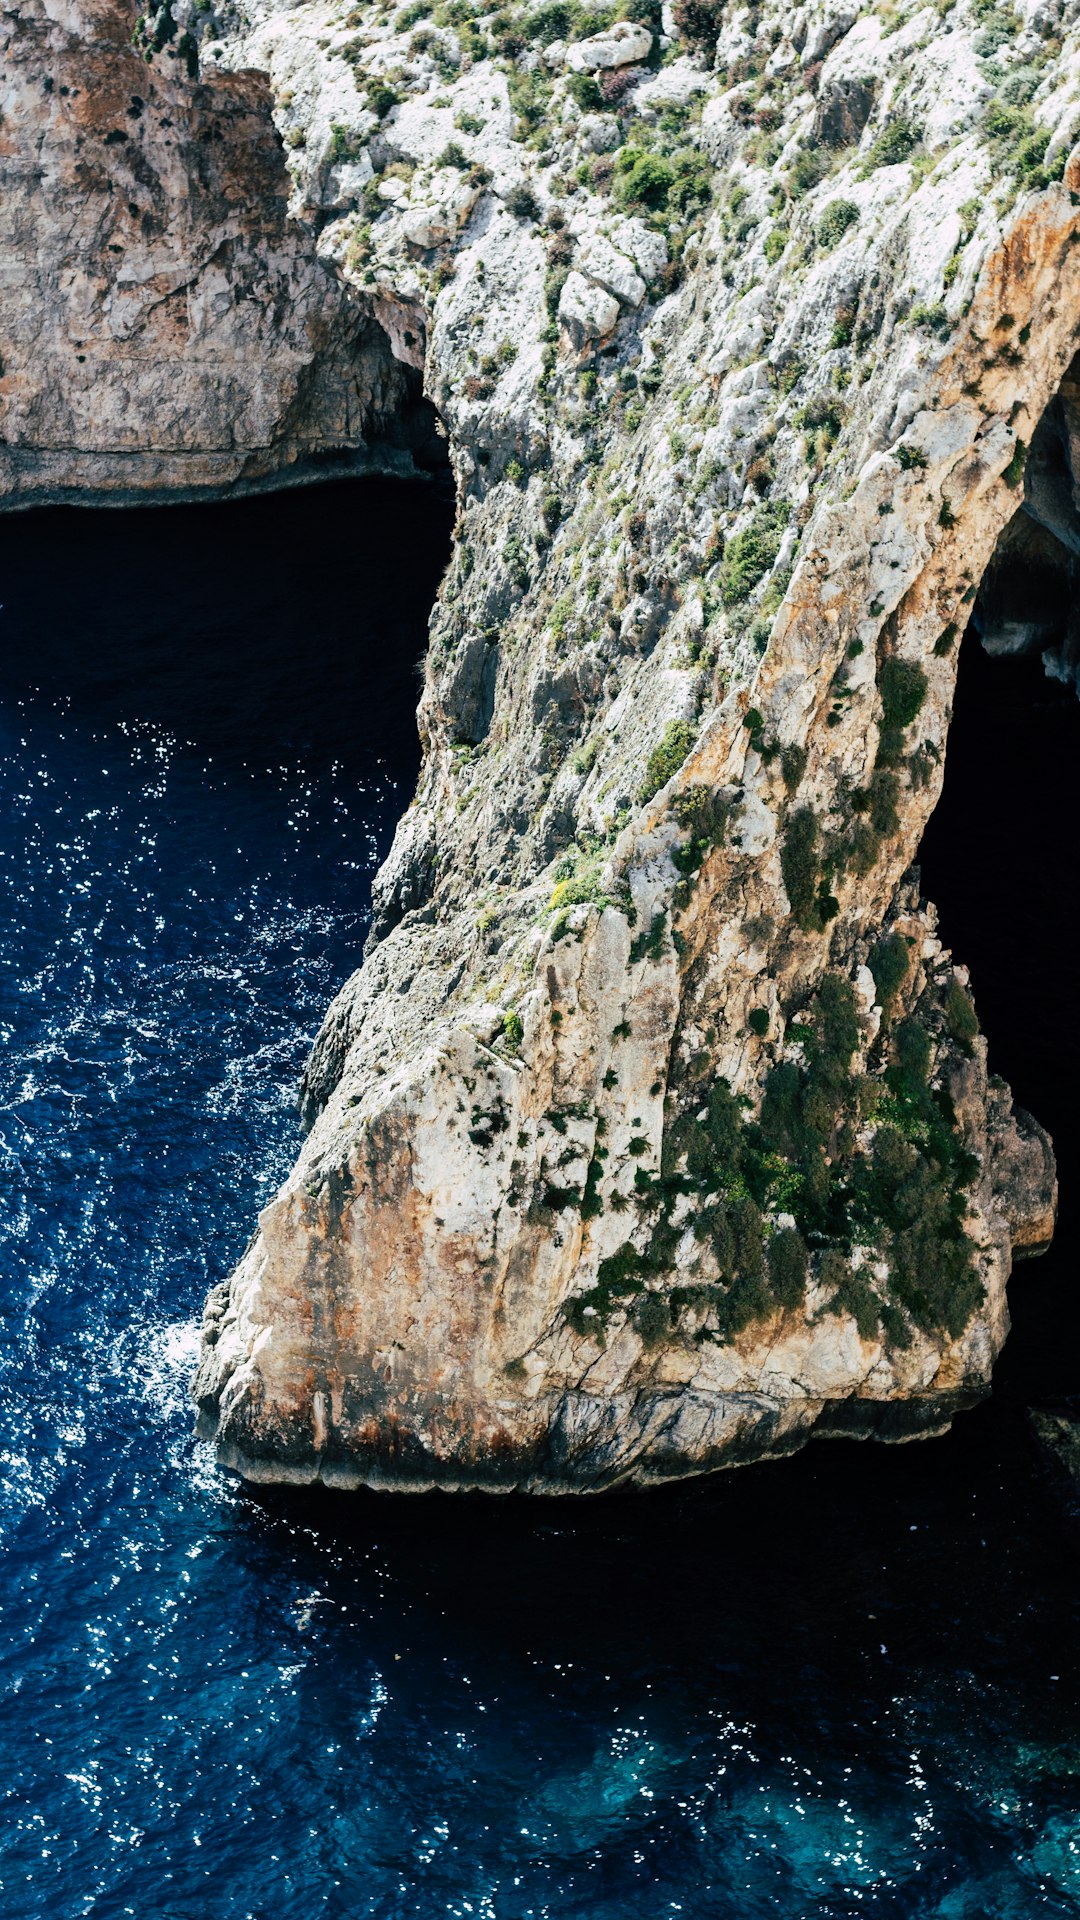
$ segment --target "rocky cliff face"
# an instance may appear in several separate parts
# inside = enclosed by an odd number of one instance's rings
[[[426,383],[447,423],[461,497],[454,558],[436,611],[421,718],[425,769],[380,883],[369,958],[332,1007],[305,1077],[308,1143],[236,1274],[210,1298],[197,1396],[222,1458],[254,1477],[371,1484],[577,1488],[674,1475],[790,1449],[815,1431],[905,1438],[934,1431],[984,1390],[1007,1327],[1004,1287],[1013,1253],[1037,1251],[1053,1229],[1053,1165],[1046,1140],[987,1075],[966,975],[942,949],[910,865],[941,781],[958,639],[997,544],[1020,517],[1062,545],[1039,473],[1076,524],[1064,416],[1080,303],[1074,161],[1077,40],[1060,8],[682,8],[662,20],[555,5],[485,17],[453,3],[433,11],[256,10],[212,27],[203,60],[269,71],[299,206],[324,219],[319,250],[373,306],[408,297],[422,329]]]
[[[210,1297],[196,1397],[221,1457],[255,1479],[566,1489],[662,1478],[790,1450],[815,1432],[905,1438],[936,1431],[984,1390],[1007,1327],[1005,1284],[1014,1252],[1036,1252],[1052,1230],[1055,1185],[1047,1140],[987,1072],[966,975],[942,949],[911,863],[941,782],[958,641],[994,552],[1004,580],[1028,521],[1068,568],[1047,498],[1073,513],[1068,379],[1080,313],[1077,32],[1057,4],[714,9],[706,0],[608,9],[564,0],[481,15],[467,5],[191,8],[183,1],[140,23],[149,80],[197,117],[255,100],[266,74],[289,173],[292,219],[275,203],[272,226],[296,273],[357,330],[381,367],[420,370],[447,430],[460,498],[453,558],[436,607],[420,718],[424,771],[381,877],[369,956],[330,1010],[304,1079],[308,1141],[236,1273]],[[249,322],[272,356],[296,318],[253,294]],[[255,274],[266,210],[241,188],[236,212]],[[1000,628],[1005,598],[987,590],[982,623]],[[296,443],[275,426],[270,466]]]
[[[20,505],[49,500],[110,500],[242,490],[302,476],[329,458],[343,467],[412,471],[412,449],[428,452],[431,424],[416,404],[419,379],[393,357],[386,334],[315,255],[312,235],[287,214],[288,179],[262,75],[221,73],[198,80],[193,45],[153,47],[123,0],[51,5],[31,0],[5,13],[0,46],[0,504]]]

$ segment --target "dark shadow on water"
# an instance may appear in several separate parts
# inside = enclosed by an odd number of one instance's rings
[[[124,510],[59,508],[0,518],[0,705],[33,693],[68,706],[82,720],[107,724],[122,719],[159,726],[232,764],[261,764],[277,752],[319,770],[331,761],[361,768],[377,753],[404,779],[415,778],[419,757],[414,714],[427,617],[450,549],[454,502],[445,484],[362,480],[237,501]]]
[[[1075,1633],[1077,1538],[1063,1518],[1058,1489],[1037,1458],[1020,1411],[990,1404],[962,1418],[942,1440],[899,1448],[839,1443],[814,1444],[791,1459],[646,1492],[628,1490],[583,1499],[266,1492],[244,1504],[254,1534],[293,1548],[306,1536],[315,1568],[336,1560],[344,1591],[364,1568],[383,1575],[377,1624],[388,1655],[422,1651],[434,1635],[452,1642],[462,1660],[561,1663],[587,1678],[637,1675],[691,1694],[701,1673],[727,1672],[730,1709],[775,1720],[779,1740],[800,1714],[799,1702],[857,1744],[864,1711],[902,1685],[905,1670],[965,1673],[985,1689],[1032,1690],[1033,1714],[1051,1697],[1056,1711],[1080,1699],[1080,1652]]]

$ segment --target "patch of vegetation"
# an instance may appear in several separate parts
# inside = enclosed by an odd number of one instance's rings
[[[561,917],[555,928],[556,934],[560,931],[567,911],[577,904],[591,904],[603,908],[609,905],[624,905],[623,897],[604,884],[603,871],[611,852],[610,842],[584,835],[581,843],[572,843],[554,869],[555,883],[547,908]]]
[[[661,214],[685,214],[692,205],[705,203],[711,196],[711,169],[706,158],[694,148],[679,149],[669,157],[629,143],[616,154],[613,171],[614,194],[618,203],[629,209]]]
[[[909,1344],[915,1326],[934,1336],[960,1336],[983,1296],[966,1225],[965,1189],[977,1175],[978,1163],[962,1148],[948,1096],[930,1087],[933,1049],[924,1021],[936,1012],[930,988],[914,1015],[882,1030],[879,1071],[871,1078],[855,1070],[860,1031],[856,999],[849,981],[829,973],[787,1031],[802,1043],[805,1062],[781,1061],[767,1075],[759,1116],[753,1120],[722,1078],[666,1129],[660,1178],[641,1173],[635,1184],[659,1208],[648,1246],[641,1252],[628,1242],[600,1266],[596,1286],[566,1305],[571,1324],[601,1340],[610,1313],[648,1295],[648,1344],[669,1340],[685,1307],[697,1310],[698,1338],[725,1342],[780,1309],[796,1310],[804,1303],[812,1262],[832,1312],[853,1316],[864,1340],[883,1336],[893,1347]],[[676,1231],[668,1215],[677,1195],[699,1195],[694,1234],[709,1243],[718,1276],[715,1282],[671,1286]],[[884,942],[876,958],[897,973]]]
[[[807,761],[807,751],[800,743],[793,743],[783,749],[781,755],[781,772],[785,788],[790,796],[797,791],[805,772]]]
[[[818,820],[812,809],[804,806],[790,814],[786,822],[780,855],[782,876],[794,918],[803,932],[821,932],[838,911],[838,903],[829,890],[829,871],[822,861]]]
[[[980,131],[985,142],[995,171],[1014,175],[1022,189],[1044,188],[1061,176],[1067,155],[1064,149],[1049,168],[1044,163],[1050,136],[1048,130],[1037,126],[1031,106],[1008,103],[999,97],[989,102],[982,116]]]
[[[870,970],[873,976],[878,999],[887,1019],[898,995],[906,984],[910,968],[910,949],[907,939],[894,931],[877,944],[870,956]]]
[[[380,121],[386,118],[390,111],[400,103],[400,95],[394,87],[385,81],[369,81],[366,89],[368,103]]]
[[[731,803],[726,795],[702,785],[694,785],[675,796],[671,810],[681,826],[688,831],[689,838],[676,849],[673,858],[677,868],[686,879],[698,870],[710,851],[723,843],[731,810]]]
[[[832,157],[822,144],[818,143],[801,148],[795,158],[790,175],[790,187],[793,198],[800,198],[821,182],[832,169]]]
[[[978,1018],[971,996],[956,977],[952,975],[947,986],[943,1007],[946,1029],[951,1038],[966,1056],[971,1056],[979,1029]]]
[[[776,562],[790,515],[786,501],[763,502],[755,509],[750,522],[727,543],[719,575],[721,597],[725,606],[731,607],[746,600]]]
[[[661,911],[654,915],[648,930],[636,936],[630,945],[629,962],[633,965],[646,958],[656,961],[663,956],[667,919],[666,913]]]
[[[1027,445],[1019,436],[1016,440],[1012,457],[1003,472],[1002,477],[1009,487],[1015,488],[1022,483],[1026,465]]]
[[[896,765],[902,757],[904,731],[917,717],[925,700],[928,685],[924,671],[917,663],[890,656],[881,665],[878,676],[878,688],[882,705],[878,757],[878,768]]]
[[[535,221],[539,219],[541,210],[535,195],[527,184],[521,182],[512,187],[505,199],[505,204],[509,212],[516,218],[523,221]]]
[[[818,245],[824,250],[832,250],[859,220],[859,208],[854,202],[838,199],[829,203],[824,210],[816,234]]]
[[[673,720],[668,723],[660,742],[652,751],[647,762],[645,774],[639,793],[639,801],[644,804],[654,796],[680,768],[694,745],[697,735],[695,727],[687,720]]]
[[[674,0],[673,16],[677,34],[693,46],[711,52],[715,47],[724,12],[723,0]]]
[[[605,104],[596,81],[593,76],[572,72],[566,76],[567,87],[571,97],[582,113],[593,113],[602,110]]]
[[[908,159],[918,145],[921,138],[920,131],[904,118],[899,118],[885,128],[873,143],[866,157],[865,168],[868,173],[882,166],[898,164]]]

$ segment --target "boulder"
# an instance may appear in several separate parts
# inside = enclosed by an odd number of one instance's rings
[[[579,271],[571,271],[561,291],[558,309],[559,320],[573,344],[579,351],[609,336],[618,324],[620,309],[618,300],[603,288],[588,280]]]
[[[630,21],[618,21],[605,31],[578,42],[568,49],[566,64],[573,70],[579,72],[593,72],[616,69],[643,61],[651,52],[653,36],[646,28]]]
[[[605,289],[628,307],[635,308],[641,305],[646,293],[645,283],[630,260],[601,235],[596,235],[579,248],[576,263],[581,273]]]

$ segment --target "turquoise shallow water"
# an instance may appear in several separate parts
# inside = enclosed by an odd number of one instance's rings
[[[1080,1913],[1080,1741],[1073,1529],[1025,1436],[1016,1391],[968,1418],[947,1442],[913,1450],[821,1447],[792,1462],[663,1493],[576,1503],[246,1495],[193,1440],[186,1392],[203,1292],[232,1262],[296,1148],[295,1088],[307,1041],[363,941],[369,879],[413,779],[415,662],[447,535],[445,510],[400,493],[353,487],[223,509],[8,520],[0,525],[0,1137],[3,1342],[0,1348],[0,1915],[188,1920],[389,1920],[474,1915],[483,1920],[660,1920],[660,1916],[997,1920]]]

